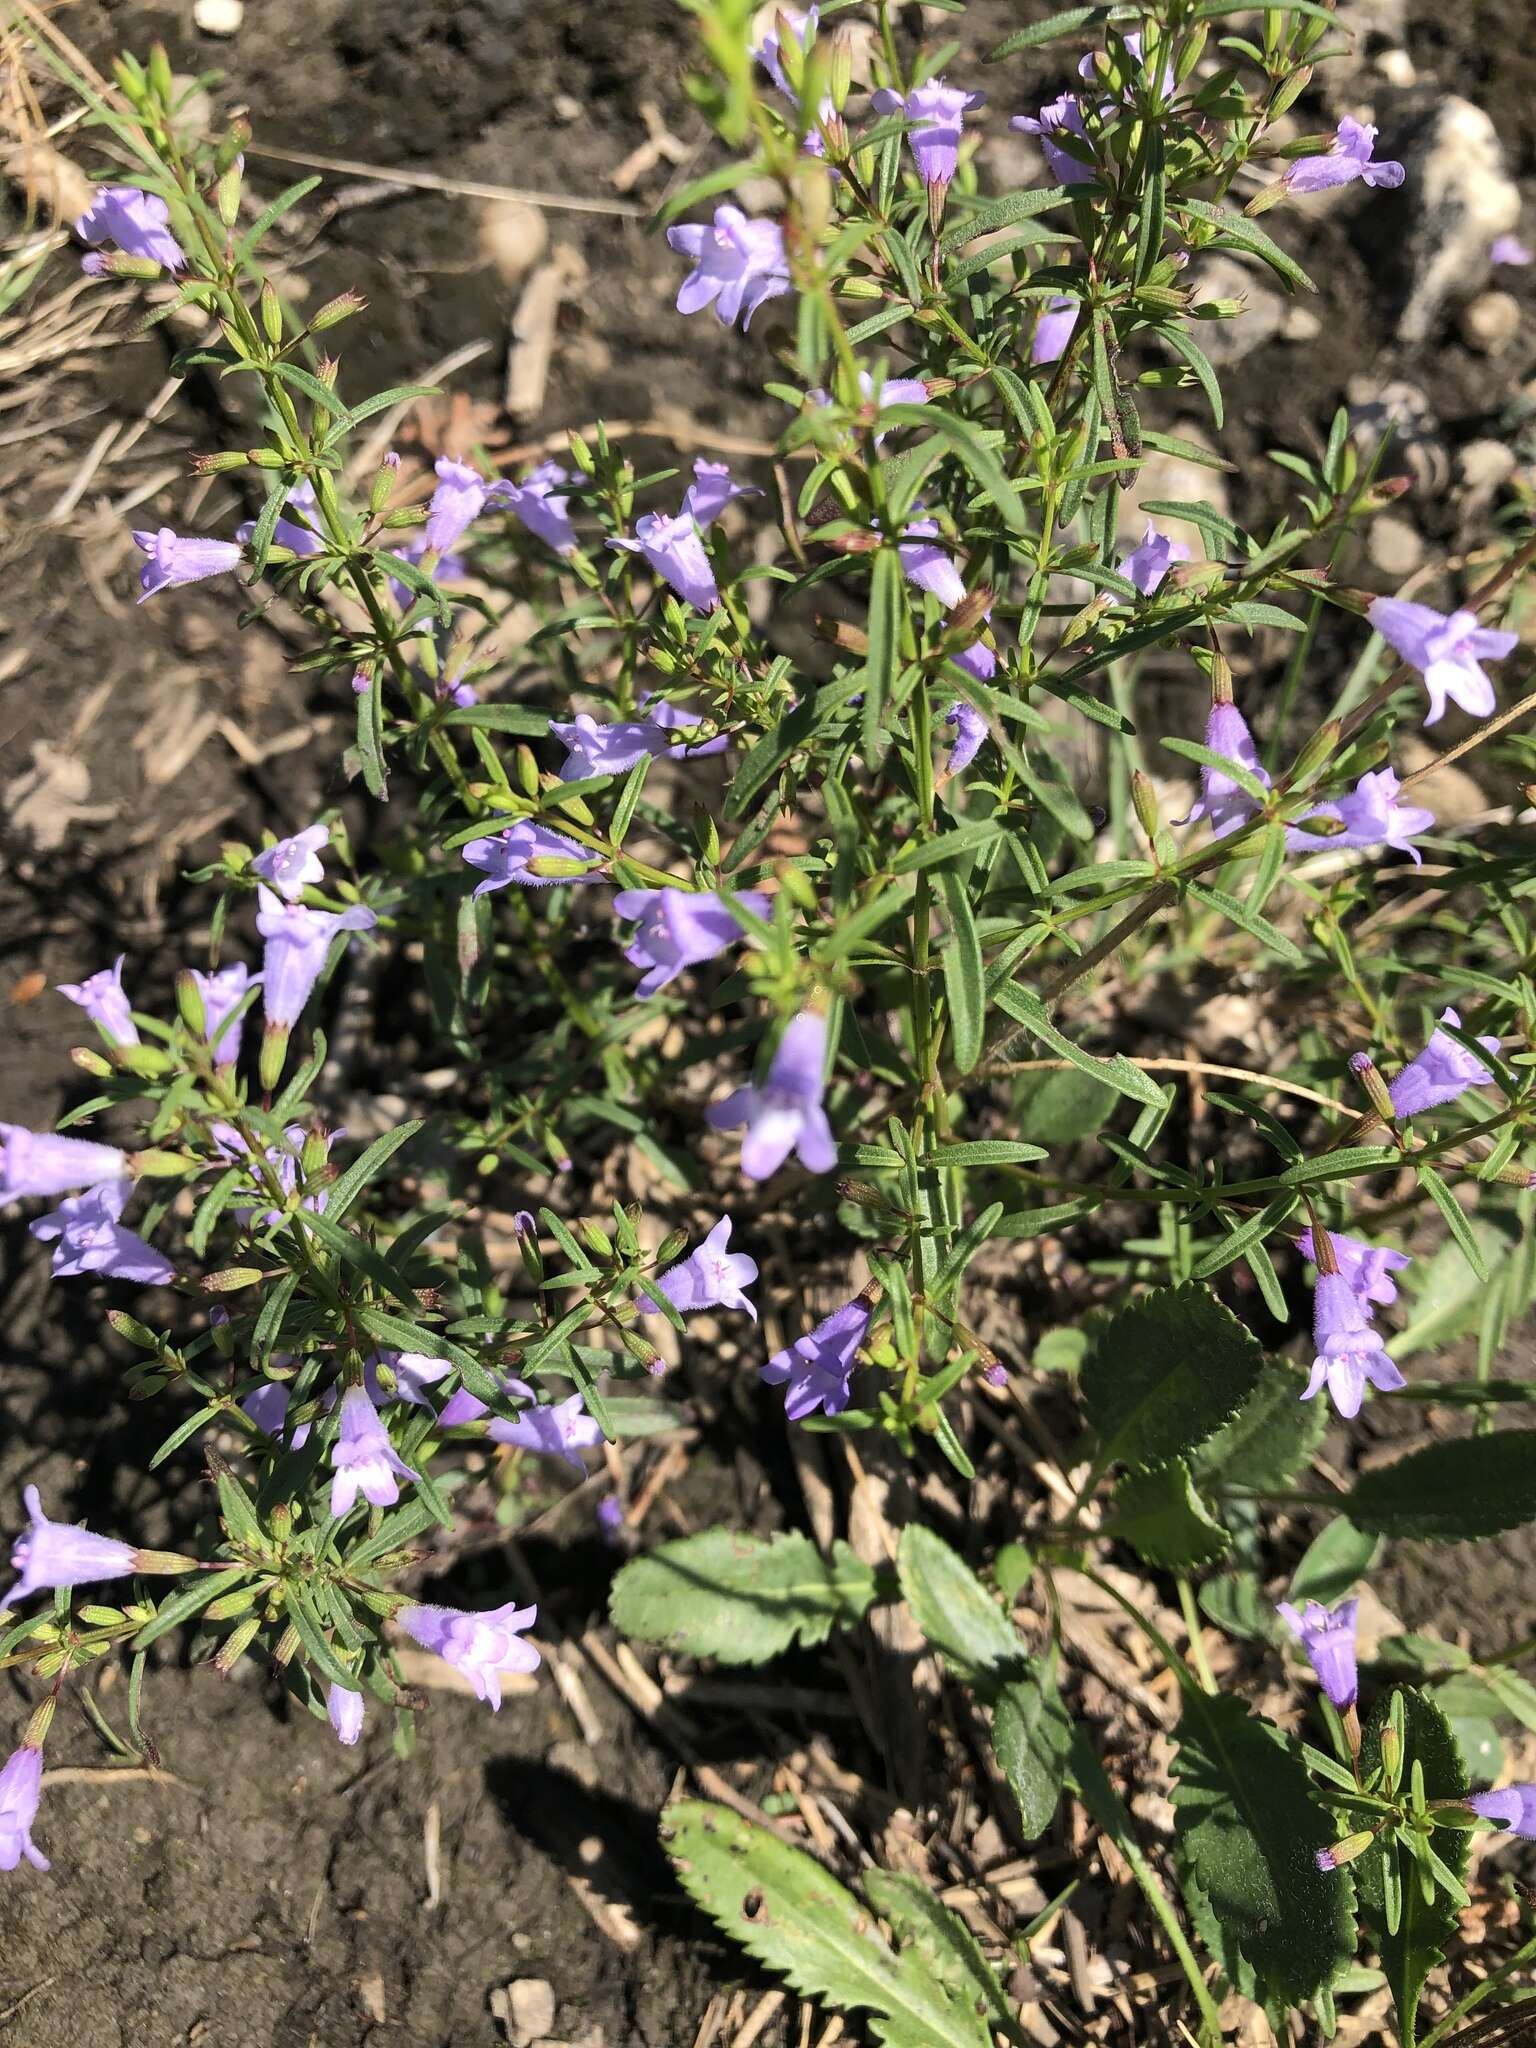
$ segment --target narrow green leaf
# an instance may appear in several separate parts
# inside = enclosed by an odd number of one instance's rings
[[[940,880],[950,918],[951,932],[940,953],[949,1021],[951,1051],[958,1072],[968,1075],[975,1067],[982,1053],[985,1006],[983,958],[965,877],[954,868],[943,871]]]

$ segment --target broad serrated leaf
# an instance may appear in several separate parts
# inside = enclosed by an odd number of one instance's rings
[[[1256,1389],[1265,1360],[1256,1339],[1202,1285],[1188,1284],[1153,1291],[1119,1312],[1098,1336],[1083,1369],[1081,1385],[1088,1416],[1100,1436],[1102,1463],[1153,1464],[1188,1453],[1229,1422]]]
[[[1390,1840],[1368,1851],[1355,1866],[1362,1913],[1374,1936],[1397,2010],[1400,2032],[1409,2039],[1425,1978],[1438,1964],[1457,1927],[1457,1907],[1447,1895],[1438,1892],[1432,1902],[1424,1899],[1413,1859]],[[1430,1800],[1462,1797],[1468,1789],[1463,1760],[1445,1714],[1421,1690],[1399,1688],[1404,1710],[1404,1783],[1410,1782],[1414,1762],[1423,1767],[1425,1796]],[[1382,1696],[1363,1733],[1361,1767],[1368,1772],[1380,1765],[1381,1737],[1390,1710],[1390,1695]],[[1446,1830],[1436,1832],[1436,1848],[1458,1878],[1465,1873],[1468,1837]],[[1386,1907],[1387,1858],[1395,1861],[1401,1894],[1401,1917],[1395,1934],[1389,1930]]]
[[[700,1802],[680,1802],[666,1808],[661,1832],[682,1886],[703,1910],[752,1956],[784,1976],[796,1992],[848,2011],[868,2011],[875,2036],[890,2048],[991,2048],[990,2024],[965,2000],[957,2000],[925,1964],[925,1943],[897,1955],[880,1936],[870,1910],[808,1855],[724,1807]]]
[[[1464,1439],[1436,1442],[1393,1463],[1362,1474],[1345,1500],[1349,1517],[1359,1528],[1390,1537],[1410,1537],[1439,1542],[1470,1540],[1495,1535],[1536,1519],[1536,1440],[1525,1430],[1506,1430]]]
[[[1027,1672],[999,1686],[993,1697],[992,1743],[997,1758],[1017,1802],[1021,1831],[1027,1841],[1042,1834],[1054,1816],[1063,1785],[1073,1730],[1054,1678],[1044,1660],[1035,1659]]]
[[[1110,1518],[1102,1533],[1129,1544],[1149,1565],[1181,1571],[1217,1561],[1230,1546],[1230,1535],[1210,1513],[1196,1491],[1188,1464],[1178,1458],[1125,1475],[1116,1487],[1110,1505]]]
[[[902,1957],[919,1960],[931,1980],[954,2004],[980,2017],[991,2014],[990,2025],[1007,2028],[1012,2018],[1002,1987],[970,1929],[937,1898],[927,1883],[914,1875],[871,1868],[860,1874],[861,1889],[875,1910],[890,1924]]]
[[[1336,1838],[1331,1817],[1314,1802],[1306,1768],[1284,1736],[1234,1696],[1190,1693],[1178,1727],[1173,1796],[1180,1860],[1209,1906],[1219,1957],[1231,1974],[1246,1963],[1262,1997],[1296,2003],[1328,1985],[1355,1951],[1352,1889],[1346,1872],[1322,1873],[1315,1854]]]
[[[805,1534],[795,1531],[765,1540],[718,1528],[672,1542],[622,1567],[610,1592],[610,1615],[622,1633],[697,1657],[711,1657],[730,1664],[758,1664],[800,1642],[806,1646],[822,1642],[834,1626],[853,1626],[876,1597],[874,1573],[840,1541],[828,1563]]]
[[[1322,1440],[1329,1418],[1319,1402],[1302,1402],[1303,1376],[1290,1366],[1273,1357],[1266,1358],[1256,1387],[1234,1417],[1195,1451],[1192,1462],[1196,1478],[1269,1492],[1284,1487],[1308,1462]]]
[[[1025,1660],[1024,1646],[1012,1622],[958,1554],[935,1533],[918,1524],[909,1524],[900,1534],[897,1563],[901,1591],[926,1639],[956,1674],[973,1682],[1007,1675]]]

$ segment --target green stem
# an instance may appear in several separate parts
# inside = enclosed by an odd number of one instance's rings
[[[1203,1633],[1192,1586],[1186,1577],[1180,1573],[1176,1582],[1181,1612],[1188,1632],[1191,1658],[1202,1687],[1207,1694],[1216,1695],[1218,1688],[1208,1662],[1203,1637]]]

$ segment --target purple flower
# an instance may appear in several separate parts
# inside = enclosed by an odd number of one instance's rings
[[[339,913],[318,911],[298,903],[285,903],[265,885],[258,889],[257,929],[265,941],[263,968],[263,1006],[268,1029],[290,1028],[298,1019],[323,968],[331,943],[338,933],[368,930],[377,924],[374,912],[359,904]]]
[[[314,528],[318,517],[314,488],[306,479],[299,482],[287,495],[287,507],[298,510],[309,517],[311,524],[304,526],[280,515],[273,526],[272,540],[299,557],[309,557],[322,552],[324,543]],[[236,528],[237,539],[243,544],[249,545],[255,533],[256,521],[245,521]]]
[[[1347,184],[1359,179],[1371,187],[1394,188],[1403,184],[1405,173],[1402,163],[1391,160],[1373,161],[1373,148],[1378,131],[1375,125],[1362,124],[1346,116],[1340,123],[1328,154],[1299,159],[1291,164],[1280,182],[1294,193],[1309,193]]]
[[[1202,764],[1200,770],[1201,796],[1182,823],[1187,824],[1207,817],[1214,837],[1222,837],[1249,821],[1259,808],[1250,794],[1225,771]],[[1261,762],[1250,730],[1233,703],[1213,704],[1204,734],[1204,745],[1213,752],[1244,767],[1267,791],[1272,783]]]
[[[83,1008],[108,1042],[115,1045],[131,1045],[140,1043],[139,1033],[132,1020],[129,1004],[120,984],[125,955],[119,955],[110,969],[100,970],[80,984],[57,984],[57,992]]]
[[[687,967],[711,960],[747,936],[743,928],[717,893],[670,889],[622,891],[614,898],[614,909],[621,918],[638,920],[638,928],[624,955],[632,965],[648,969],[637,987],[642,998],[652,996],[678,978]],[[745,909],[762,919],[771,912],[770,898],[760,892],[741,892],[739,899]]]
[[[549,731],[568,751],[561,773],[562,781],[580,780],[591,776],[626,773],[640,760],[668,753],[672,744],[660,726],[650,721],[601,723],[589,713],[578,713],[570,722],[551,721]]]
[[[558,1403],[538,1404],[532,1389],[522,1380],[507,1378],[504,1383],[509,1393],[532,1404],[511,1420],[493,1418],[486,1433],[494,1441],[563,1460],[580,1472],[585,1472],[579,1450],[603,1441],[601,1427],[586,1413],[583,1398],[579,1392]]]
[[[0,1872],[15,1871],[23,1855],[38,1870],[46,1872],[52,1867],[32,1841],[30,1829],[40,1804],[42,1773],[42,1754],[37,1747],[23,1746],[12,1753],[0,1773]]]
[[[956,171],[964,115],[985,104],[985,95],[947,87],[941,78],[933,78],[904,97],[888,87],[875,91],[870,102],[881,116],[902,115],[912,124],[907,137],[922,183],[931,189],[945,189]]]
[[[239,1404],[244,1413],[264,1432],[275,1439],[283,1435],[291,1399],[290,1389],[280,1382],[269,1381],[252,1390]],[[311,1434],[312,1425],[308,1422],[297,1425],[287,1447],[295,1451],[301,1449]]]
[[[430,579],[435,585],[461,581],[468,575],[468,564],[462,556],[450,551],[441,554]],[[418,565],[430,548],[424,534],[418,532],[392,546],[389,551],[412,566]],[[391,592],[403,609],[415,602],[416,595],[398,578],[391,576],[389,582]],[[358,689],[355,675],[353,683],[354,694],[365,694],[368,684],[366,679],[362,689]]]
[[[745,329],[761,303],[791,290],[782,230],[776,222],[750,219],[735,205],[725,203],[716,209],[712,225],[682,224],[667,229],[668,244],[695,266],[679,290],[675,308],[686,317],[712,304],[721,323],[733,326],[740,315]]]
[[[698,729],[700,722],[700,714],[651,695],[641,695],[640,704],[646,724],[672,732]],[[671,744],[668,757],[675,759],[696,758],[720,754],[728,749],[729,738],[723,734],[708,738]]]
[[[1433,811],[1398,800],[1400,782],[1391,767],[1363,775],[1354,792],[1335,801],[1321,803],[1294,826],[1286,827],[1286,844],[1291,851],[1314,852],[1339,847],[1369,848],[1383,845],[1407,853],[1416,866],[1422,859],[1411,839],[1435,825]],[[1344,828],[1325,837],[1307,829],[1312,820],[1325,818],[1333,820]]]
[[[682,511],[692,519],[701,532],[709,527],[732,500],[744,495],[763,495],[761,488],[738,483],[733,479],[727,463],[707,461],[701,458],[694,462],[694,481],[685,494]]]
[[[239,1056],[243,1027],[243,1018],[219,1037],[220,1028],[244,998],[251,981],[248,968],[242,961],[206,974],[191,969],[192,976],[203,1005],[205,1035],[210,1046],[214,1046],[218,1063],[224,1065],[236,1063]]]
[[[1121,559],[1120,570],[1143,598],[1153,596],[1172,566],[1191,559],[1191,551],[1184,543],[1159,533],[1149,517],[1141,543]]]
[[[469,465],[445,456],[436,461],[434,468],[439,481],[430,502],[423,537],[426,550],[446,555],[489,502],[505,502],[512,487],[504,483],[491,484]]]
[[[1379,1391],[1392,1391],[1406,1384],[1343,1270],[1332,1274],[1318,1273],[1314,1294],[1314,1338],[1316,1349],[1311,1376],[1301,1398],[1311,1399],[1326,1385],[1338,1414],[1352,1420],[1359,1412],[1367,1381]]]
[[[654,573],[670,585],[683,599],[700,611],[712,611],[719,603],[718,590],[698,526],[686,510],[673,518],[659,513],[649,513],[637,520],[634,539],[610,538],[607,545],[616,550],[643,555]]]
[[[1049,174],[1061,186],[1094,181],[1098,173],[1091,160],[1092,146],[1084,123],[1081,102],[1075,94],[1064,93],[1054,101],[1040,107],[1038,117],[1016,116],[1010,122],[1010,128],[1038,136]],[[1084,145],[1080,154],[1074,154],[1057,139],[1064,134],[1076,138]]]
[[[1449,700],[1474,717],[1486,717],[1494,711],[1496,701],[1493,685],[1479,664],[1484,660],[1506,657],[1518,645],[1518,633],[1481,627],[1474,612],[1462,608],[1446,616],[1430,607],[1399,599],[1378,598],[1368,607],[1367,618],[1405,661],[1422,672],[1431,705],[1424,721],[1426,727],[1439,721]]]
[[[409,1405],[432,1408],[424,1389],[438,1383],[454,1369],[450,1361],[429,1355],[385,1350],[365,1364],[365,1386],[376,1407],[392,1399]],[[380,1363],[386,1364],[394,1375],[396,1386],[393,1396],[383,1394],[376,1367]]]
[[[1355,1704],[1358,1694],[1355,1640],[1358,1599],[1348,1599],[1331,1611],[1316,1601],[1308,1601],[1303,1611],[1290,1603],[1280,1603],[1277,1610],[1303,1646],[1327,1698],[1341,1711]]]
[[[945,714],[944,722],[956,728],[947,766],[951,775],[964,770],[973,760],[988,736],[989,729],[985,716],[962,700],[952,704]]]
[[[1495,1079],[1493,1073],[1447,1033],[1437,1027],[1421,1050],[1389,1084],[1389,1092],[1396,1115],[1406,1118],[1453,1101],[1468,1087],[1488,1085]],[[1476,1042],[1490,1053],[1498,1054],[1501,1042],[1497,1037],[1481,1036]],[[1460,1016],[1454,1008],[1443,1010],[1439,1022],[1461,1028]]]
[[[79,1196],[65,1197],[57,1209],[29,1224],[30,1234],[42,1241],[59,1240],[51,1258],[54,1278],[93,1273],[146,1285],[166,1285],[176,1278],[176,1268],[141,1237],[121,1225],[120,1220],[131,1186],[122,1178],[100,1184]]]
[[[1361,1308],[1368,1313],[1370,1304],[1391,1305],[1397,1298],[1397,1285],[1390,1275],[1411,1265],[1410,1256],[1394,1250],[1373,1246],[1349,1236],[1330,1232],[1329,1236],[1338,1270],[1356,1296]],[[1308,1262],[1316,1264],[1313,1233],[1309,1227],[1297,1238],[1297,1248]]]
[[[1045,309],[1038,318],[1031,344],[1031,364],[1038,367],[1057,362],[1067,347],[1076,328],[1078,315],[1078,301],[1068,296],[1054,295],[1047,301]]]
[[[864,401],[877,415],[883,407],[901,404],[926,405],[930,398],[927,382],[920,378],[884,378],[877,384],[871,371],[859,370],[858,383]],[[819,387],[806,392],[807,401],[820,407],[829,407],[833,402],[829,391]],[[877,431],[873,439],[877,448],[884,443],[887,434]]]
[[[1501,1790],[1472,1794],[1465,1802],[1474,1812],[1526,1838],[1536,1838],[1536,1785],[1528,1782],[1510,1786]],[[0,1867],[5,1867],[1,1857]]]
[[[751,1256],[728,1251],[732,1225],[730,1217],[722,1218],[689,1257],[660,1276],[654,1287],[682,1314],[714,1307],[742,1309],[755,1321],[758,1313],[744,1291],[758,1276],[759,1268]],[[643,1295],[638,1303],[644,1313],[659,1313],[651,1297]]]
[[[396,1455],[387,1432],[363,1387],[351,1387],[343,1394],[340,1405],[340,1431],[330,1453],[334,1474],[330,1498],[331,1516],[340,1518],[352,1509],[360,1491],[373,1506],[393,1506],[399,1498],[398,1478],[416,1480],[419,1475]]]
[[[985,640],[979,640],[971,646],[949,657],[957,667],[977,681],[983,683],[990,682],[996,674],[997,658],[994,650]]]
[[[904,574],[910,583],[935,597],[945,609],[953,609],[961,603],[967,594],[962,576],[947,550],[936,544],[940,528],[934,519],[925,517],[909,521],[897,547]]]
[[[147,558],[140,572],[140,604],[163,589],[183,586],[235,570],[241,564],[242,550],[236,543],[195,536],[178,536],[170,527],[163,527],[156,531],[133,530],[132,537]]]
[[[500,501],[506,505],[528,530],[558,554],[569,555],[576,550],[577,540],[568,511],[568,499],[560,487],[576,482],[573,474],[552,460],[535,467],[519,484],[506,484],[500,487]]]
[[[324,870],[317,851],[330,840],[330,826],[317,824],[289,837],[282,838],[251,860],[251,871],[267,882],[290,904],[298,901],[306,886],[318,885],[324,880]]]
[[[420,1644],[462,1671],[469,1679],[476,1696],[498,1710],[502,1700],[500,1677],[506,1671],[533,1672],[541,1661],[537,1647],[520,1639],[520,1632],[536,1623],[537,1607],[518,1608],[511,1603],[481,1613],[433,1605],[412,1605],[399,1611],[400,1626]]]
[[[776,11],[774,29],[766,34],[762,43],[753,48],[752,54],[768,73],[777,90],[793,104],[798,105],[798,96],[787,79],[782,66],[780,28],[787,28],[803,53],[816,32],[819,16],[819,6],[813,5],[805,9],[783,6]]]
[[[354,1746],[359,1739],[364,1724],[365,1702],[360,1692],[332,1683],[327,1691],[327,1707],[328,1717],[339,1741],[345,1746]]]
[[[94,191],[90,207],[72,224],[77,237],[94,249],[111,243],[127,255],[158,264],[174,272],[186,267],[186,256],[169,230],[169,206],[160,196],[126,185],[100,185]],[[87,257],[84,265],[92,275],[100,273]]]
[[[311,1134],[302,1123],[292,1123],[283,1129],[284,1144],[264,1148],[262,1157],[277,1178],[286,1198],[299,1187],[304,1146]],[[228,1165],[250,1161],[250,1148],[238,1129],[228,1123],[216,1122],[210,1125],[217,1151]],[[237,1221],[248,1227],[253,1220],[262,1228],[274,1227],[282,1221],[282,1211],[268,1206],[262,1210],[250,1207],[235,1211]],[[323,1213],[327,1203],[327,1190],[322,1186],[303,1197],[302,1206],[313,1213]],[[271,1201],[265,1180],[253,1170],[245,1184],[261,1205]],[[341,1128],[317,1132],[323,1140],[327,1157],[336,1140],[346,1134]]]
[[[1496,238],[1489,250],[1489,261],[1492,266],[1526,267],[1536,260],[1536,253],[1511,233]]]
[[[867,1333],[871,1309],[860,1299],[840,1307],[808,1333],[775,1355],[759,1372],[762,1384],[786,1387],[785,1412],[789,1421],[800,1421],[819,1408],[831,1416],[847,1408],[856,1351]]]
[[[707,1121],[718,1130],[748,1125],[741,1153],[742,1172],[752,1181],[771,1177],[793,1150],[806,1170],[820,1174],[836,1165],[836,1147],[822,1103],[827,1041],[826,1018],[809,1009],[792,1019],[777,1047],[764,1085],[744,1085],[707,1112]]]
[[[534,862],[556,862],[568,867],[583,862],[589,870],[601,865],[600,857],[552,830],[524,819],[493,836],[469,842],[462,851],[467,864],[483,871],[487,878],[473,890],[476,897],[511,884],[522,886],[543,886],[601,879],[592,872],[535,872]]]
[[[616,1495],[608,1495],[597,1505],[596,1518],[606,1541],[617,1542],[622,1535],[625,1519],[623,1504]]]
[[[35,1197],[55,1197],[129,1175],[129,1158],[117,1148],[52,1133],[37,1133],[13,1124],[0,1123],[0,1202]]]
[[[44,1517],[38,1488],[29,1485],[22,1496],[31,1524],[12,1546],[11,1565],[20,1575],[0,1604],[10,1608],[39,1591],[75,1587],[127,1575],[136,1569],[137,1550],[132,1546],[95,1534],[81,1526],[54,1523]]]

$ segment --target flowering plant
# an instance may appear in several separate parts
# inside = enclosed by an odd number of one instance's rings
[[[1330,2027],[1366,1929],[1411,2044],[1426,1980],[1451,1946],[1472,1830],[1532,1827],[1529,1785],[1472,1792],[1429,1657],[1416,1687],[1372,1681],[1364,1721],[1349,1592],[1379,1538],[1480,1539],[1536,1517],[1536,1478],[1519,1431],[1439,1441],[1342,1484],[1303,1481],[1326,1422],[1384,1397],[1423,1402],[1382,1323],[1422,1215],[1498,1299],[1485,1354],[1528,1295],[1530,928],[1520,866],[1439,829],[1399,740],[1455,705],[1478,720],[1458,754],[1508,729],[1497,680],[1517,637],[1495,621],[1536,546],[1517,534],[1448,611],[1352,588],[1339,571],[1352,536],[1405,486],[1339,417],[1316,461],[1286,453],[1296,501],[1262,533],[1138,485],[1154,457],[1223,467],[1159,408],[1170,389],[1222,416],[1222,387],[1197,337],[1242,305],[1199,296],[1202,259],[1225,251],[1304,292],[1307,276],[1255,216],[1328,187],[1402,183],[1363,125],[1296,139],[1284,127],[1333,31],[1327,10],[1294,0],[1219,38],[1225,0],[1082,7],[1023,28],[995,51],[999,100],[1017,51],[1064,44],[1062,95],[1014,124],[1039,140],[1049,183],[987,195],[972,148],[981,95],[900,37],[884,0],[863,76],[839,8],[783,12],[756,43],[746,0],[693,0],[703,59],[695,90],[731,155],[665,207],[681,317],[719,320],[764,354],[783,422],[771,493],[710,460],[642,478],[600,425],[519,478],[463,448],[415,488],[396,454],[354,466],[361,428],[414,391],[354,396],[316,342],[358,308],[346,292],[301,322],[261,271],[262,241],[311,180],[246,221],[242,126],[189,151],[162,52],[86,104],[132,166],[78,224],[90,271],[159,281],[160,305],[207,321],[179,364],[255,381],[269,408],[261,445],[208,453],[199,469],[253,485],[260,505],[234,533],[139,532],[145,602],[213,577],[288,597],[314,625],[313,674],[356,709],[345,769],[382,811],[354,850],[340,814],[209,864],[215,956],[179,976],[174,1016],[135,1009],[120,961],[64,989],[99,1033],[76,1057],[100,1087],[52,1134],[0,1126],[0,1194],[60,1204],[32,1224],[59,1272],[171,1290],[169,1313],[110,1313],[139,1356],[128,1390],[170,1411],[164,1452],[200,1441],[218,1498],[194,1556],[148,1553],[28,1511],[0,1654],[48,1687],[0,1783],[0,1867],[30,1857],[53,1703],[93,1660],[192,1626],[218,1669],[257,1652],[349,1744],[383,1708],[406,1741],[420,1697],[399,1662],[405,1639],[454,1664],[489,1705],[540,1661],[538,1602],[459,1608],[419,1597],[472,1459],[563,1459],[666,1421],[653,1380],[702,1314],[749,1351],[769,1291],[788,1311],[756,1374],[790,1431],[877,1444],[958,1485],[1002,1468],[1028,1544],[954,1526],[984,1576],[913,1513],[895,1533],[894,1574],[836,1539],[691,1537],[624,1566],[612,1612],[632,1637],[749,1663],[901,1599],[950,1678],[981,1703],[1024,1840],[1045,1830],[1069,1786],[1125,1861],[1176,1961],[1191,2033],[1216,2041],[1223,1987]],[[359,1149],[326,1124],[325,983],[366,948],[422,965],[433,1033],[463,1072],[445,1114],[396,1122]],[[1159,1870],[1062,1679],[1069,1573],[1122,1604],[1177,1688],[1173,1852]],[[812,1992],[881,2008],[816,1950],[771,1836],[713,1857],[710,1814],[680,1807],[670,1823],[684,1881],[737,1933],[751,1886],[774,1904],[750,1945]],[[1142,997],[1199,976],[1305,1002],[1306,1022],[1241,1065],[1143,1051]],[[901,1988],[911,2039],[1018,2037],[996,1977],[936,1906],[923,1924],[966,1988]],[[1239,1642],[1302,1645],[1322,1684],[1315,1744],[1214,1682],[1206,1624]],[[997,1313],[989,1295],[1030,1249],[1098,1243],[1120,1255],[1107,1285],[1083,1258],[1074,1316]],[[1261,1510],[1330,1509],[1364,1552],[1323,1531],[1278,1612],[1258,1607]],[[596,1207],[584,1178],[617,1129],[654,1171],[650,1200]],[[1183,694],[1164,752],[1194,765],[1200,786],[1177,824],[1148,727],[1159,677]],[[1103,1568],[1113,1550],[1174,1596],[1186,1649]],[[1315,1274],[1307,1374],[1260,1343],[1282,1339],[1305,1268]],[[505,1185],[539,1204],[493,1245],[483,1218]],[[880,1872],[866,1894],[900,1932],[919,1910]],[[778,636],[794,604],[815,618],[810,655]],[[537,621],[510,665],[513,586]],[[1067,1403],[1075,1446],[1041,1415],[1032,1389]],[[1486,1373],[1466,1393],[1482,1413],[1513,1395]],[[1527,1643],[1481,1667],[1498,1698]],[[823,1314],[794,1290],[832,1259]],[[114,1606],[70,1589],[134,1579]]]

